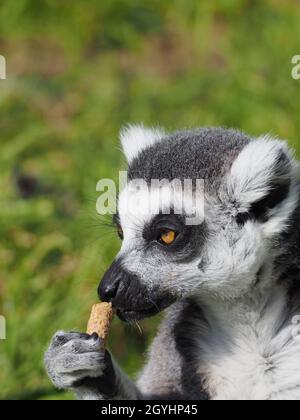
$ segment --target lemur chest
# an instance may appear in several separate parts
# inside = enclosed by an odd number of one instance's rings
[[[202,331],[197,341],[197,371],[207,392],[211,399],[220,400],[252,400],[285,399],[300,399],[300,339],[295,333],[295,326],[291,319],[284,319],[279,316],[278,308],[274,311],[272,309],[259,318],[256,313],[250,314],[243,321],[225,317],[222,322],[212,321],[211,328],[205,335]]]

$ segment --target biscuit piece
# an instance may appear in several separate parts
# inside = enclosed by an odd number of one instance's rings
[[[97,304],[93,305],[89,321],[87,327],[87,334],[92,335],[93,333],[97,333],[99,337],[103,339],[105,345],[107,339],[109,328],[113,318],[114,312],[113,308],[111,303],[104,302]]]

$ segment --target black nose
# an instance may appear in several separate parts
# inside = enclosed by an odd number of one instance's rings
[[[110,301],[116,296],[120,281],[114,281],[113,283],[105,285],[101,285],[100,290],[100,296],[102,301],[108,302]]]
[[[98,294],[101,300],[105,302],[109,302],[116,297],[122,278],[122,269],[119,262],[115,261],[107,271],[104,276],[99,286],[98,290]]]

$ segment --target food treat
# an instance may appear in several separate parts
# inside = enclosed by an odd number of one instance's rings
[[[104,302],[97,304],[93,305],[89,321],[87,327],[87,333],[90,335],[94,333],[97,333],[99,337],[103,339],[105,345],[107,339],[109,328],[113,318],[114,312],[113,308],[111,303]]]

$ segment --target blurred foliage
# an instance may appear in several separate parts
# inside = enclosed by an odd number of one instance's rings
[[[7,80],[0,82],[0,311],[7,319],[7,340],[0,342],[0,398],[70,398],[69,394],[55,392],[43,369],[43,353],[53,333],[59,329],[84,330],[90,307],[95,300],[98,281],[118,250],[119,243],[109,221],[96,217],[96,182],[103,177],[116,179],[118,169],[124,167],[117,139],[119,127],[126,122],[143,122],[150,125],[160,124],[171,130],[188,126],[215,125],[238,127],[254,135],[269,133],[288,139],[292,145],[300,150],[299,134],[300,83],[291,78],[291,57],[300,53],[300,9],[298,0],[234,0],[204,1],[112,0],[108,1],[2,0],[0,4],[0,53],[7,58]],[[143,362],[145,350],[156,328],[157,319],[142,322],[143,334],[115,319],[109,344],[121,366],[133,376]]]

